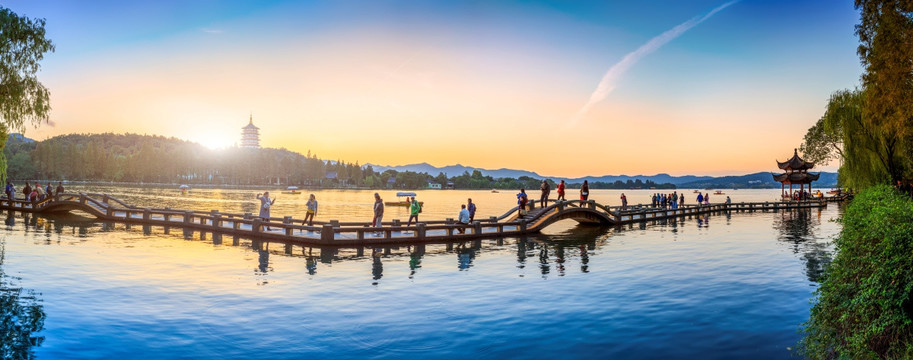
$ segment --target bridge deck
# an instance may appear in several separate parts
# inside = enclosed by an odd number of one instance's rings
[[[465,225],[456,224],[451,219],[422,222],[412,226],[404,226],[398,218],[377,228],[362,222],[314,221],[315,226],[300,225],[303,220],[290,217],[262,219],[248,213],[244,214],[136,207],[105,194],[83,193],[65,193],[34,203],[18,200],[0,199],[0,209],[37,213],[84,211],[104,221],[135,223],[152,226],[178,227],[246,237],[324,245],[363,245],[393,243],[430,242],[523,235],[538,232],[555,222],[566,219],[572,219],[582,223],[593,223],[611,226],[728,211],[775,211],[828,206],[826,199],[797,202],[761,202],[683,206],[677,209],[665,208],[654,208],[643,205],[630,206],[626,209],[605,206],[592,201],[549,201],[548,207],[532,208],[521,218],[517,206],[499,217],[492,217]]]

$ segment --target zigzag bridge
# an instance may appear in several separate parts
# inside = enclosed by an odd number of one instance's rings
[[[605,206],[592,201],[561,201],[549,200],[548,206],[531,209],[521,218],[517,206],[500,216],[475,221],[471,224],[458,224],[451,219],[421,222],[413,226],[404,226],[399,219],[383,223],[384,227],[374,227],[364,222],[314,221],[315,226],[300,225],[303,220],[290,217],[262,219],[249,213],[243,214],[224,213],[214,210],[209,212],[189,210],[163,209],[133,206],[106,194],[90,193],[62,193],[37,202],[4,199],[0,200],[0,209],[34,213],[55,213],[77,211],[85,212],[103,221],[192,229],[245,237],[320,245],[352,246],[376,244],[394,244],[435,242],[523,235],[536,233],[558,221],[569,219],[585,224],[612,226],[728,211],[740,212],[789,210],[825,207],[830,199],[819,199],[807,201],[771,202],[749,202],[726,204],[690,205],[672,209],[637,205],[626,208]],[[530,206],[536,206],[531,200]]]

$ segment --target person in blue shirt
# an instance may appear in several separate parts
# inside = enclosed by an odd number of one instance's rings
[[[526,192],[525,194],[525,189],[521,188],[519,194],[518,192],[517,197],[518,201],[517,202],[519,207],[518,211],[519,211],[521,216],[525,213],[527,202],[528,204],[528,198]]]
[[[465,204],[461,204],[461,210],[459,213],[458,219],[458,223],[461,225],[468,225],[470,221],[470,216]],[[465,228],[463,226],[459,226],[457,230],[458,230],[461,235],[465,232]]]
[[[469,222],[471,223],[474,219],[474,218],[476,211],[476,205],[473,203],[471,198],[468,198],[467,211],[468,209],[469,215]]]
[[[15,192],[13,184],[12,185],[11,181],[8,181],[5,188],[5,192],[7,196],[8,199],[13,200],[13,193]]]

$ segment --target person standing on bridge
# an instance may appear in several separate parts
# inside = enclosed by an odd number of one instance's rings
[[[374,213],[374,217],[372,222],[372,226],[378,228],[382,227],[382,221],[384,213],[384,204],[379,194],[375,192],[374,196],[375,198],[374,209],[373,207]]]
[[[317,202],[314,194],[310,194],[309,199],[306,204],[307,209],[305,217],[302,223],[303,226],[306,222],[308,226],[312,226],[312,221],[316,214],[318,207],[318,202]]]
[[[259,217],[263,219],[263,221],[268,222],[270,218],[270,210],[271,206],[275,203],[276,199],[269,199],[269,191],[262,193],[262,194],[258,193],[256,199],[260,200],[261,204],[259,212]],[[267,231],[271,230],[268,226]]]
[[[518,207],[519,217],[522,217],[526,212],[526,207],[528,200],[527,194],[525,193],[525,189],[521,188],[519,193],[517,195],[518,202],[517,200]]]
[[[59,182],[55,192],[55,195],[58,195],[65,192],[65,190],[63,186],[62,187],[62,182]]]
[[[696,200],[698,205],[702,205],[704,197],[703,197],[702,193],[699,192]]]
[[[9,200],[13,200],[14,198],[14,194],[15,190],[13,185],[11,181],[7,181],[6,187],[5,188],[5,192]]]
[[[469,218],[470,224],[473,220],[474,222],[474,218],[476,211],[476,205],[473,203],[471,198],[468,198],[467,211],[468,209],[469,214]]]
[[[540,201],[540,207],[545,208],[543,207],[547,207],[548,197],[550,193],[550,186],[547,180],[543,180],[541,185],[540,188],[541,192]]]
[[[627,199],[625,194],[623,192],[620,197],[622,205],[622,210],[627,210]]]
[[[53,189],[51,183],[49,182],[46,187],[45,189],[46,197],[49,198],[51,197],[53,193]]]
[[[565,194],[565,181],[561,180],[557,187],[557,200],[562,200],[566,201]]]
[[[40,184],[36,182],[36,186],[33,190],[34,193],[36,193],[35,200],[39,201],[43,200],[45,195],[43,190]]]
[[[411,225],[413,218],[415,221],[417,225],[419,221],[419,214],[421,211],[421,204],[417,201],[416,201],[414,196],[412,195],[410,205],[410,216],[408,221],[407,226]]]
[[[30,185],[27,181],[24,188],[23,187],[24,200],[26,201],[30,201],[30,197],[32,192],[32,190]]]
[[[587,180],[584,180],[582,187],[581,185],[580,194],[580,200],[583,201],[587,201],[589,193],[589,189],[588,182]]]

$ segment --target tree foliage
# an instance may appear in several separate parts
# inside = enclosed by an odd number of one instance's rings
[[[0,149],[10,130],[21,132],[25,124],[39,125],[41,121],[47,121],[50,109],[49,92],[37,79],[37,73],[45,53],[54,51],[54,45],[45,36],[45,20],[21,17],[5,7],[0,6]],[[0,154],[0,182],[6,179],[6,162]]]
[[[888,163],[887,169],[893,181],[902,180],[905,176],[910,177],[909,171],[913,166],[913,114],[913,0],[855,0],[855,4],[861,13],[860,22],[855,28],[860,40],[858,52],[865,69],[862,79],[865,95],[864,118],[871,126],[884,134],[882,146],[888,151],[895,150],[902,153],[901,164]]]
[[[825,280],[817,291],[817,299],[804,330],[806,335],[801,344],[804,355],[813,359],[908,359],[913,358],[913,201],[887,185],[879,185],[861,192],[848,207],[842,219],[843,230],[835,242],[837,249],[836,256],[826,272]]]
[[[803,143],[799,149],[803,154],[805,160],[820,165],[827,165],[833,160],[839,160],[842,162],[844,157],[843,150],[843,132],[839,121],[834,122],[823,116],[816,123],[805,135]]]

